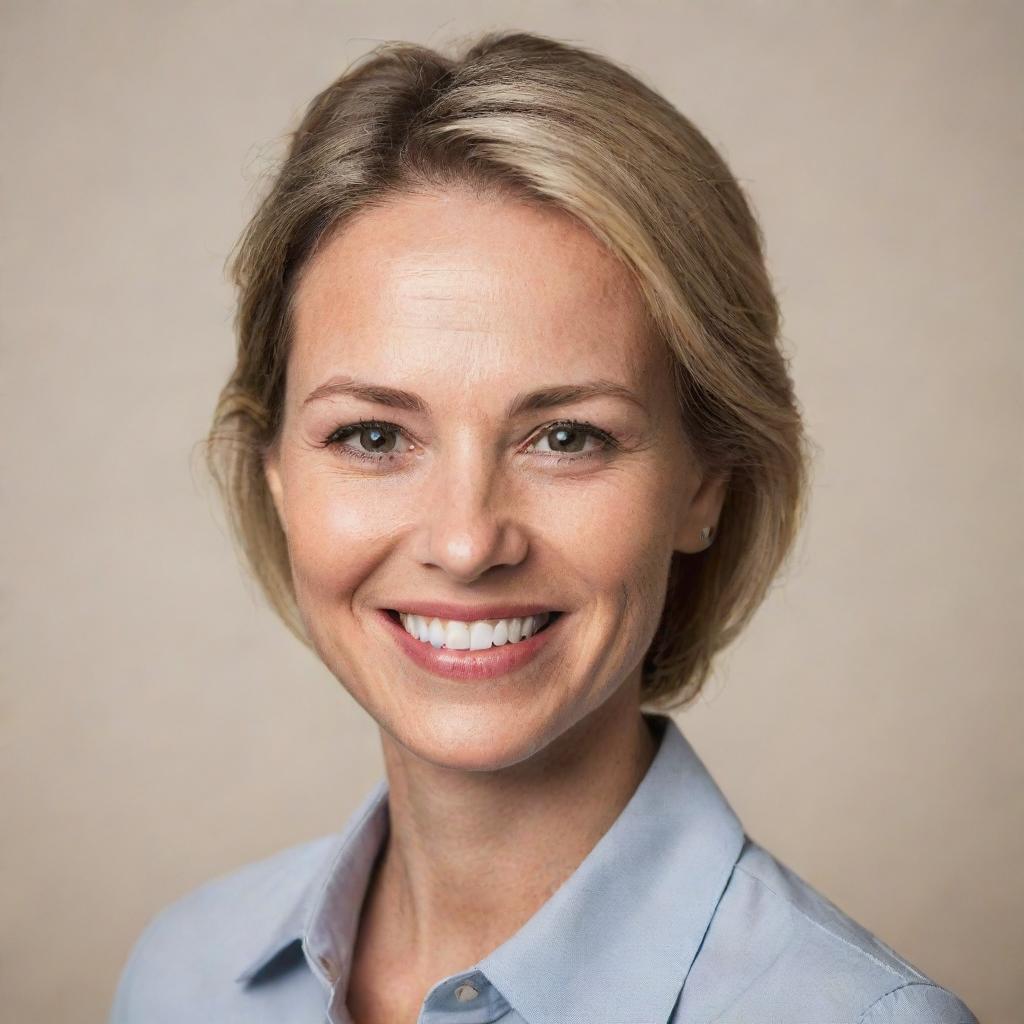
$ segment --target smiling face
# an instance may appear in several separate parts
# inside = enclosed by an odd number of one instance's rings
[[[665,355],[647,337],[641,300],[628,274],[582,225],[566,215],[517,202],[456,192],[402,196],[351,221],[312,257],[295,295],[283,423],[277,445],[265,462],[267,480],[286,535],[297,603],[311,641],[325,664],[391,739],[430,763],[469,770],[494,770],[521,762],[613,700],[638,710],[640,664],[660,619],[672,550],[700,551],[700,527],[717,522],[725,483],[701,476],[684,439]],[[515,645],[495,619],[532,608],[561,612],[544,631]],[[437,633],[456,612],[489,620],[498,636],[476,629],[473,643],[506,640],[490,650],[449,650],[463,633]],[[416,610],[441,620],[429,639],[412,638],[385,610]]]

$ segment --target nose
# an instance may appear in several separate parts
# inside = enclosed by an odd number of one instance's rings
[[[509,484],[500,467],[481,444],[468,442],[445,457],[439,457],[422,512],[422,564],[441,569],[454,580],[463,583],[473,582],[491,569],[518,564],[527,556],[527,533],[517,514],[517,503],[509,492]]]

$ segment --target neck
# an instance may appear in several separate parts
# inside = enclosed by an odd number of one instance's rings
[[[389,835],[370,883],[361,919],[359,942],[365,952],[372,947],[428,984],[473,964],[514,934],[571,875],[620,814],[648,770],[658,745],[640,712],[638,685],[626,685],[603,705],[525,761],[497,772],[453,772],[415,758],[381,732],[389,784]]]

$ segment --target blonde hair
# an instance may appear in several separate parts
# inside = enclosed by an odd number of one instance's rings
[[[235,540],[272,606],[300,640],[309,645],[295,601],[285,538],[265,481],[262,458],[280,434],[290,327],[289,306],[300,272],[318,246],[353,215],[413,189],[463,186],[494,191],[565,211],[582,221],[631,271],[644,297],[651,327],[666,345],[687,438],[704,470],[728,472],[730,482],[712,546],[693,556],[674,553],[661,620],[642,664],[642,702],[662,710],[689,703],[709,675],[713,657],[738,635],[758,607],[789,552],[805,513],[807,445],[779,337],[780,314],[765,265],[761,231],[738,183],[710,142],[665,99],[604,56],[529,32],[489,32],[467,46],[458,58],[404,42],[387,42],[364,56],[310,102],[268,191],[231,254],[231,274],[238,291],[236,365],[220,395],[206,445],[207,464],[221,492]]]

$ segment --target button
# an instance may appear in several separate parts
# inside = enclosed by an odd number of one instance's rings
[[[454,992],[457,999],[461,1002],[467,1002],[476,998],[479,994],[478,990],[473,986],[467,983],[464,983],[456,988]]]

